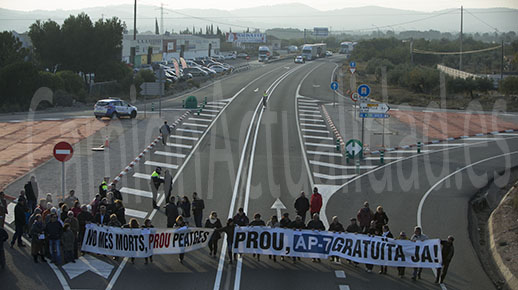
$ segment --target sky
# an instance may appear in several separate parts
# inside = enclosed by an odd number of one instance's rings
[[[320,10],[328,10],[364,6],[378,6],[394,8],[429,12],[451,8],[457,8],[462,5],[467,8],[484,8],[499,7],[518,8],[518,0],[408,0],[364,0],[360,1],[356,0],[320,0],[315,2],[314,0],[263,0],[259,2],[236,0],[206,0],[176,1],[172,2],[156,0],[137,0],[139,4],[154,5],[159,6],[161,2],[165,2],[165,6],[170,9],[197,8],[214,8],[226,10],[255,7],[261,5],[271,5],[298,2]],[[93,7],[106,6],[107,0],[0,0],[0,8],[26,11],[37,10],[56,10],[61,9],[66,10]],[[109,5],[129,4],[133,4],[133,0],[110,0]]]

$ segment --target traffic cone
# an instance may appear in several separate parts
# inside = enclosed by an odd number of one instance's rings
[[[108,148],[109,146],[109,141],[108,136],[106,136],[104,144],[104,148]]]

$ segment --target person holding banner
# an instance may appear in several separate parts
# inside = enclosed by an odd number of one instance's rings
[[[381,236],[385,238],[394,238],[387,224],[382,227],[382,232]],[[379,274],[387,274],[387,271],[388,267],[382,265]]]
[[[363,207],[358,211],[357,215],[357,219],[360,225],[360,232],[364,233],[367,232],[370,226],[371,222],[374,217],[374,215],[372,211],[371,211],[369,207],[369,204],[366,200]]]
[[[171,196],[165,208],[167,219],[167,228],[173,228],[176,222],[176,220],[179,215],[178,208],[175,202],[175,197]]]
[[[280,221],[279,226],[282,228],[291,228],[292,221],[291,221],[289,217],[289,213],[284,213],[283,216]],[[281,261],[283,261],[285,260],[285,256],[281,256]],[[309,207],[309,202],[308,204],[308,209]]]
[[[278,220],[277,215],[273,215],[267,223],[266,226],[270,227],[271,228],[276,228],[280,227],[280,224]],[[276,262],[276,257],[277,256],[273,255],[273,261]],[[272,255],[269,255],[269,259],[272,259]]]
[[[398,274],[400,278],[403,278],[405,274],[405,267],[397,267],[398,271]],[[400,232],[399,237],[396,239],[401,240],[408,240],[408,238],[405,232],[401,231],[403,232]]]
[[[237,254],[233,254],[232,252],[232,248],[234,236],[235,227],[234,220],[230,218],[230,219],[227,220],[226,226],[217,230],[219,232],[225,232],[227,236],[227,253],[229,257],[229,264],[233,264],[233,255],[235,258]]]
[[[441,240],[441,244],[442,250],[441,249],[442,257],[442,268],[438,268],[435,283],[439,283],[439,277],[441,285],[443,283],[448,270],[449,265],[453,257],[454,253],[454,244],[453,246],[454,237],[450,235],[451,236],[448,236],[447,240]],[[442,276],[441,274],[442,271]]]
[[[129,228],[136,229],[140,228],[140,226],[136,218],[131,218],[129,222],[129,224],[123,225],[123,228]],[[134,264],[135,262],[135,258],[133,257],[131,257],[131,263]]]
[[[414,233],[411,238],[411,241],[424,241],[428,239],[428,236],[422,233],[422,229],[420,227],[416,226],[414,230]],[[412,280],[416,280],[416,276],[419,279],[421,279],[422,268],[418,267],[420,268],[414,268],[412,279]]]
[[[384,211],[382,206],[378,206],[374,215],[373,218],[376,222],[377,230],[380,232],[382,232],[383,228],[388,222],[389,221],[388,217]]]
[[[333,232],[342,233],[340,232],[345,232],[345,230],[343,226],[339,221],[337,216],[333,216],[332,221],[332,222],[329,226],[329,227],[328,231]],[[340,263],[340,258],[337,256],[331,256],[331,262]]]
[[[238,212],[233,218],[235,224],[239,226],[248,226],[249,222],[249,220],[245,213],[243,208],[239,208],[238,211]]]
[[[216,257],[218,245],[218,242],[221,236],[219,231],[217,230],[222,228],[222,225],[215,211],[212,211],[209,217],[206,221],[205,226],[205,228],[212,228],[216,230],[209,240],[209,244],[210,256]]]
[[[291,225],[291,228],[295,230],[301,230],[306,228],[305,224],[300,215],[297,215],[295,219]],[[293,261],[293,263],[295,263],[297,258],[298,258],[299,261],[302,259],[299,257],[292,257]]]
[[[254,220],[251,222],[250,222],[249,226],[266,226],[265,222],[261,219],[261,215],[259,213],[255,213],[254,216]],[[252,256],[257,258],[257,261],[260,261],[260,255],[258,254],[252,254],[254,255]]]
[[[38,256],[41,257],[42,262],[46,262],[44,255],[44,241],[45,237],[44,232],[44,227],[41,215],[37,214],[31,228],[30,232],[31,238],[32,236],[31,243],[31,253],[34,259],[34,263],[38,263]]]
[[[309,200],[306,197],[304,191],[301,191],[300,197],[297,198],[295,202],[294,206],[296,210],[296,214],[302,217],[302,219],[305,223],[306,216],[306,212],[309,210],[310,206]]]
[[[313,213],[312,216],[313,217],[311,221],[309,221],[307,226],[306,227],[307,229],[321,231],[325,231],[325,227],[323,223],[319,218],[319,214],[317,213]],[[319,258],[313,258],[312,261],[315,262],[321,262],[321,259]],[[319,194],[318,193],[316,190],[315,193]]]
[[[182,215],[179,215],[176,220],[174,227],[175,228],[180,228],[185,227],[187,226],[183,219]],[[179,259],[178,259],[180,263],[183,263],[183,260],[185,255],[184,253],[180,253],[179,255]]]
[[[199,198],[197,192],[193,192],[192,209],[196,227],[202,227],[203,210],[205,208],[203,199]]]
[[[151,219],[147,218],[149,219],[145,219],[144,224],[143,223],[142,228],[149,229],[154,227],[151,222]],[[145,257],[145,262],[146,266],[148,263],[148,259],[152,264],[153,260],[153,255],[149,256],[149,260],[148,257]]]
[[[190,214],[191,208],[191,204],[187,196],[183,196],[181,200],[179,201],[178,206],[181,210],[181,216],[182,216],[185,223],[185,224],[189,225],[191,220],[191,212]]]
[[[364,233],[370,236],[379,236],[380,234],[380,233],[377,229],[376,222],[375,220],[371,220],[370,225],[366,232]],[[371,273],[374,266],[373,264],[365,264],[367,273]]]

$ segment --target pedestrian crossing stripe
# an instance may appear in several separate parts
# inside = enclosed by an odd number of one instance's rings
[[[159,151],[155,151],[154,154],[165,156],[181,158],[185,158],[187,156],[184,154],[177,153],[171,152]]]
[[[184,123],[182,125],[188,126],[201,127],[206,128],[210,125],[205,124],[189,123]]]
[[[188,140],[196,141],[200,138],[187,136],[177,135],[170,135],[170,138],[174,138]]]
[[[133,209],[125,208],[125,215],[138,218],[143,219],[148,215],[148,213],[143,211]]]
[[[313,173],[313,176],[317,178],[331,180],[339,180],[350,179],[358,175],[355,174],[347,175],[328,175],[320,173]]]
[[[153,196],[152,192],[148,191],[140,190],[126,187],[122,187],[119,191],[122,193],[134,195],[142,197],[150,198],[154,197]]]
[[[190,145],[181,144],[173,143],[166,143],[167,146],[174,147],[189,149],[192,149],[192,146]]]
[[[204,131],[197,130],[187,129],[179,128],[175,130],[178,131],[191,133],[202,134],[203,132]]]
[[[147,161],[143,164],[150,166],[155,166],[167,168],[174,169],[178,169],[178,165],[171,164],[159,162],[151,161]]]

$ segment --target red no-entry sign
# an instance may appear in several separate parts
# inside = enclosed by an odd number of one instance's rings
[[[73,154],[73,149],[71,145],[69,143],[65,142],[59,142],[54,146],[53,153],[54,157],[59,161],[64,162],[70,160]]]

